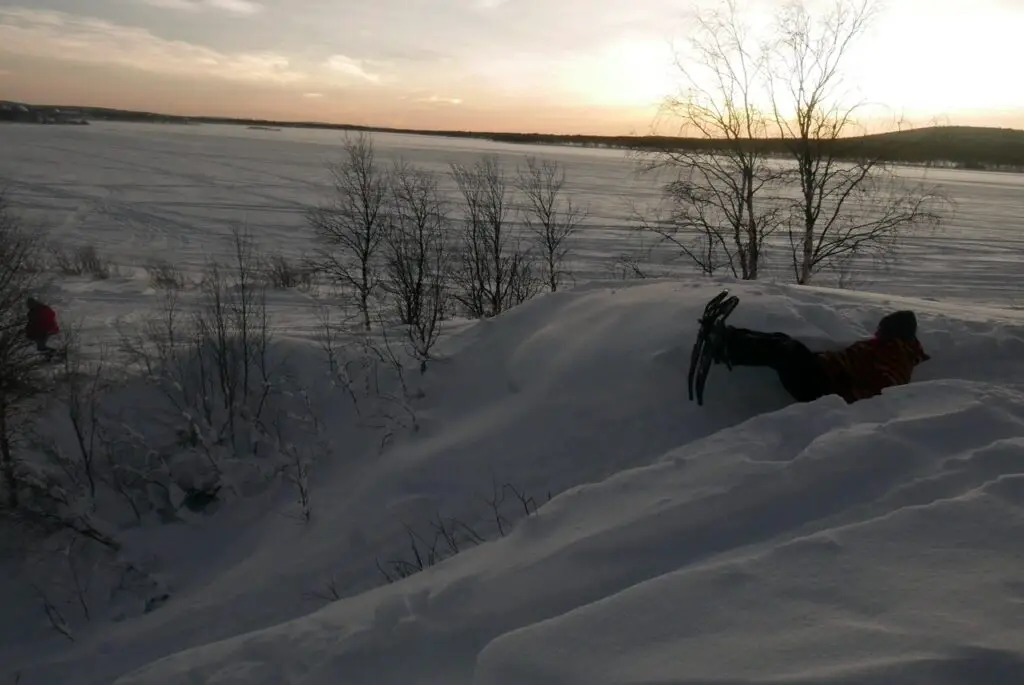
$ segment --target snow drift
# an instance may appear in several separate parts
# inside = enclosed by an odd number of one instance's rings
[[[918,310],[922,341],[933,359],[920,368],[913,384],[850,407],[835,397],[793,406],[768,370],[714,368],[702,409],[686,400],[685,373],[697,315],[715,285],[703,282],[598,284],[541,297],[495,319],[471,325],[446,342],[447,359],[427,374],[417,412],[420,430],[396,440],[382,456],[314,476],[314,521],[304,527],[267,510],[223,512],[209,521],[147,531],[147,543],[176,584],[176,594],[158,610],[120,624],[98,626],[69,648],[54,641],[5,667],[28,683],[325,683],[748,683],[1010,683],[1024,665],[1020,533],[1024,524],[1024,401],[1019,363],[1024,347],[1021,315],[855,293],[743,284],[733,324],[792,333],[816,345],[838,345],[869,333],[880,316],[895,306]],[[395,583],[382,585],[376,562],[401,553],[408,543],[402,523],[424,521],[439,510],[479,527],[490,515],[478,505],[493,482],[513,483],[541,506],[512,530]],[[301,597],[331,577],[342,598],[315,608]],[[196,564],[201,554],[203,571],[184,574],[179,567]]]

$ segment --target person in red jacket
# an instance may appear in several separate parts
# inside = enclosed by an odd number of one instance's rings
[[[50,337],[60,332],[55,313],[52,308],[34,298],[29,297],[27,301],[27,321],[25,331],[26,337],[36,344],[37,350],[44,352],[53,352],[51,348],[47,347],[47,342]]]
[[[762,366],[772,368],[778,373],[781,383],[794,399],[800,402],[810,402],[827,395],[837,394],[849,403],[879,395],[885,388],[910,383],[914,368],[930,358],[917,338],[917,321],[914,312],[905,310],[891,313],[881,319],[872,338],[858,341],[842,349],[833,351],[811,351],[807,346],[784,333],[767,333],[729,326],[725,326],[723,343],[714,359],[715,363],[727,363],[732,366]]]

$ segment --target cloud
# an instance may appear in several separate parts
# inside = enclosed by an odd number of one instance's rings
[[[145,4],[155,7],[176,10],[196,12],[211,10],[217,10],[239,15],[248,16],[257,14],[263,10],[263,5],[249,0],[142,0]]]
[[[443,97],[436,95],[432,95],[427,97],[416,100],[420,102],[438,104],[457,105],[461,105],[464,101],[460,98]]]
[[[313,99],[319,99],[324,97],[324,93],[314,92],[307,92],[302,94],[304,98]]]
[[[169,9],[185,11],[201,11],[204,7],[204,3],[193,0],[141,0],[142,3],[153,7],[164,9]]]
[[[232,80],[287,84],[309,80],[309,74],[295,67],[286,56],[270,52],[243,52],[227,53],[187,42],[162,39],[145,29],[120,25],[103,20],[58,12],[16,8],[0,8],[0,51],[45,58],[55,58],[77,62],[115,65],[168,74],[202,74]]]
[[[332,70],[348,76],[374,83],[379,83],[381,79],[380,75],[367,70],[367,61],[356,60],[341,54],[336,54],[326,59],[326,66]]]
[[[217,9],[232,13],[246,15],[255,14],[261,12],[263,8],[260,4],[246,0],[208,0],[207,4]]]

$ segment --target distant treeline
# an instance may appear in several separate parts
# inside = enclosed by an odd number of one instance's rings
[[[817,143],[838,158],[877,158],[892,162],[926,165],[946,165],[962,168],[1024,171],[1024,130],[975,127],[937,126],[903,131],[845,138]],[[617,137],[574,135],[520,134],[480,134],[485,138],[502,142],[532,144],[552,144],[656,150],[713,150],[734,146],[734,142],[712,139],[653,136],[621,136]],[[747,147],[756,147],[769,155],[785,156],[792,141],[779,138],[752,140]]]
[[[969,169],[1024,171],[1024,130],[958,126],[933,126],[918,129],[846,138],[820,143],[840,158],[871,157],[893,162],[920,165],[950,166]],[[552,145],[650,150],[715,150],[729,144],[722,140],[660,136],[623,136],[573,135],[408,129],[313,122],[297,122],[219,117],[191,117],[104,108],[24,105],[36,118],[53,119],[54,111],[93,120],[179,124],[220,124],[275,128],[296,128],[380,132],[476,139],[515,144]],[[771,155],[784,155],[790,142],[782,139],[764,139],[750,142]],[[3,115],[13,110],[0,108],[0,119],[7,118]]]

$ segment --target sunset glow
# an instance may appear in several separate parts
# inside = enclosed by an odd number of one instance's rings
[[[646,132],[652,123],[656,106],[677,84],[670,45],[686,37],[687,0],[558,0],[431,0],[416,3],[405,0],[142,0],[6,0],[0,3],[0,99],[140,109],[178,114],[205,114],[293,120],[312,120],[423,128],[609,133]],[[860,97],[907,116],[916,124],[943,123],[1024,127],[1024,81],[1007,77],[1007,65],[1017,63],[1018,28],[1024,25],[1024,3],[1011,0],[890,0],[871,33],[860,42],[848,65],[849,81]],[[763,14],[772,12],[773,0],[757,0],[743,5]]]

